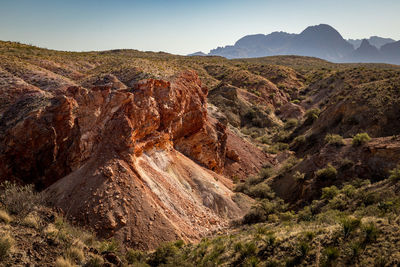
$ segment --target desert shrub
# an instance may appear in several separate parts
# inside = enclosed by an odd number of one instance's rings
[[[300,241],[297,247],[297,253],[300,258],[304,259],[306,257],[310,250],[311,249],[309,243],[303,240],[304,241]]]
[[[350,244],[350,262],[356,262],[359,257],[360,253],[362,249],[362,248],[359,242],[354,242]]]
[[[0,237],[0,262],[7,258],[14,244],[14,240],[9,235],[5,235]]]
[[[58,257],[56,260],[56,261],[54,265],[56,267],[72,267],[75,265],[68,259],[66,259],[62,257]]]
[[[325,259],[324,258],[323,266],[332,266],[334,263],[338,258],[340,254],[340,251],[335,247],[328,247],[324,250],[323,254]]]
[[[340,161],[340,170],[347,170],[353,167],[354,166],[354,162],[351,160],[347,158],[345,158]]]
[[[296,139],[295,137],[293,141],[295,145],[301,145],[306,143],[306,136],[304,135],[300,135],[296,137]]]
[[[245,261],[244,261],[242,266],[249,267],[255,267],[259,266],[259,264],[260,260],[255,256],[252,256],[247,258],[246,257]]]
[[[70,247],[66,252],[65,254],[66,258],[70,260],[79,264],[82,262],[83,262],[84,258],[85,258],[82,249],[81,249],[77,247]]]
[[[335,134],[327,134],[324,139],[327,144],[336,146],[340,146],[344,145],[343,137],[339,135]]]
[[[360,146],[365,144],[371,140],[370,136],[366,133],[359,133],[353,137],[352,144],[354,146]]]
[[[362,192],[359,194],[359,198],[364,205],[367,206],[374,204],[378,202],[380,198],[379,197],[376,192]]]
[[[250,196],[254,198],[266,198],[270,199],[274,198],[275,195],[271,188],[266,184],[265,183],[261,183],[254,186],[250,187],[246,193]]]
[[[279,219],[282,221],[290,221],[294,219],[295,217],[295,215],[293,211],[285,211],[287,212],[283,212],[279,214]]]
[[[257,246],[256,246],[255,242],[251,241],[246,243],[245,243],[242,248],[240,252],[240,258],[244,259],[255,255],[257,250]]]
[[[294,118],[291,118],[287,120],[284,126],[285,129],[291,129],[297,126],[298,124],[298,120]]]
[[[268,168],[264,167],[265,168],[262,168],[259,174],[259,177],[263,180],[264,180],[270,177],[274,174],[274,170],[272,168]]]
[[[364,235],[364,244],[368,244],[376,241],[377,238],[379,234],[379,231],[375,224],[371,222],[371,223],[368,224],[363,226],[362,230]]]
[[[264,199],[263,199],[253,206],[249,212],[244,216],[243,221],[244,224],[252,224],[260,222],[264,222],[268,220],[269,216],[275,213],[282,211],[286,208],[282,200],[275,201],[271,201]]]
[[[278,142],[274,144],[273,145],[268,147],[266,151],[267,153],[276,154],[280,151],[288,150],[289,149],[289,145],[286,143]]]
[[[315,172],[316,177],[319,179],[324,180],[328,180],[335,179],[337,175],[337,170],[329,163],[326,168],[321,169]]]
[[[393,210],[395,206],[395,203],[393,201],[387,200],[389,201],[382,201],[378,203],[378,208],[384,212],[385,213],[386,213]]]
[[[292,168],[300,162],[303,160],[301,159],[299,159],[294,156],[292,156],[288,158],[278,172],[279,175],[283,175],[290,171]]]
[[[355,186],[347,184],[349,185],[345,185],[340,191],[346,196],[350,198],[354,197],[356,193],[356,191]]]
[[[241,242],[236,242],[233,247],[236,254],[237,253],[239,252],[242,251],[243,247],[243,243]]]
[[[13,183],[7,181],[0,185],[0,201],[4,206],[8,212],[14,214],[23,216],[29,213],[37,206],[41,204],[43,200],[42,195],[36,192],[35,191],[32,185],[19,186]]]
[[[398,165],[395,169],[391,170],[390,173],[389,179],[394,182],[400,181],[400,165]]]
[[[341,221],[342,230],[344,238],[345,239],[347,239],[351,234],[353,232],[361,225],[361,220],[357,218],[347,217]]]
[[[101,242],[99,249],[102,252],[116,252],[118,250],[119,246],[116,240],[112,239],[109,241],[104,240],[106,241]]]
[[[304,180],[305,178],[305,174],[298,171],[297,170],[293,176],[293,178],[294,180],[299,182]]]
[[[104,261],[102,257],[98,255],[93,255],[84,266],[87,267],[102,267],[104,265]]]
[[[305,121],[305,125],[309,125],[313,123],[316,119],[317,120],[320,114],[320,109],[318,108],[312,108],[307,111],[305,115],[306,119]]]
[[[315,232],[311,231],[307,231],[303,233],[305,239],[309,241],[312,241],[315,237]]]
[[[307,206],[305,207],[301,210],[298,212],[298,220],[301,221],[311,221],[313,218],[313,216],[310,206]]]
[[[339,191],[337,187],[336,186],[332,186],[330,187],[326,187],[322,189],[322,192],[321,199],[331,199],[337,195],[338,195]]]
[[[173,242],[168,242],[158,247],[155,252],[151,253],[149,258],[147,262],[149,265],[154,266],[158,266],[163,264],[167,264],[170,262],[172,262],[174,257],[178,254],[179,250],[175,245]]]
[[[4,210],[0,210],[0,222],[4,222],[5,224],[9,224],[12,220],[11,216],[5,211]]]

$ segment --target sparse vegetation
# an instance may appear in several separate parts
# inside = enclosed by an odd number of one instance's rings
[[[13,238],[6,234],[7,235],[0,236],[0,262],[1,262],[7,258],[5,257],[8,257],[13,246],[15,242]]]
[[[8,212],[16,215],[23,216],[33,211],[34,207],[42,203],[42,196],[34,190],[32,185],[19,186],[15,184],[9,182],[5,182],[0,185],[0,201]]]
[[[243,179],[247,182],[237,184],[236,190],[256,199],[253,208],[234,229],[222,230],[218,235],[204,239],[196,245],[173,242],[164,244],[152,252],[142,252],[128,249],[125,254],[114,240],[97,240],[95,236],[72,225],[63,216],[50,213],[40,213],[41,195],[36,193],[32,186],[19,187],[12,184],[4,184],[0,190],[0,256],[4,237],[9,233],[30,234],[32,239],[42,250],[43,257],[52,257],[50,265],[61,266],[100,266],[110,264],[101,253],[112,253],[121,257],[122,265],[145,266],[217,266],[223,264],[235,266],[314,266],[319,258],[320,266],[372,265],[383,266],[395,266],[399,261],[397,253],[382,256],[382,251],[395,251],[400,245],[398,240],[400,204],[397,183],[400,179],[400,165],[389,173],[389,179],[385,179],[386,173],[369,176],[362,168],[366,163],[356,156],[346,153],[347,146],[340,149],[344,159],[329,158],[330,164],[313,162],[324,169],[316,170],[295,157],[307,159],[318,151],[325,133],[337,132],[346,137],[366,129],[374,137],[393,135],[393,142],[397,142],[398,124],[394,119],[392,128],[381,122],[395,117],[390,109],[399,105],[399,69],[394,66],[359,64],[335,64],[312,58],[285,56],[263,58],[230,60],[215,57],[187,58],[159,53],[145,53],[129,50],[82,53],[56,52],[13,43],[2,44],[2,68],[16,77],[23,78],[26,65],[62,77],[64,69],[79,76],[113,73],[122,82],[130,84],[146,78],[168,78],[185,69],[196,69],[203,83],[210,88],[209,101],[227,118],[228,122],[250,141],[276,156],[280,169],[274,166],[262,169],[259,175],[246,178],[236,176],[234,180]],[[286,119],[279,108],[282,102],[277,93],[265,90],[270,80],[293,102],[309,109],[303,119]],[[20,256],[22,238],[14,238],[20,245],[5,250],[3,261],[7,264]],[[351,102],[350,111],[332,118],[326,113],[339,103],[344,106]],[[324,140],[328,145],[341,146],[345,143],[340,135],[328,134]],[[371,140],[367,133],[356,135],[353,139],[353,146],[360,146]],[[294,196],[281,194],[284,186],[296,188]],[[48,85],[40,80],[29,82],[40,88]],[[61,67],[37,66],[38,62],[48,62]],[[248,100],[239,99],[237,92],[248,94]],[[261,105],[265,98],[274,102],[272,106]],[[318,119],[322,110],[327,122]],[[377,122],[376,127],[365,128],[372,122]],[[14,61],[22,65],[13,68]],[[286,161],[284,155],[293,155]],[[78,84],[82,81],[69,78]],[[371,164],[368,170],[376,171]],[[329,151],[340,151],[331,147]],[[331,97],[321,97],[322,93]],[[280,183],[270,183],[275,179]],[[277,196],[285,197],[286,202]]]
[[[74,265],[71,261],[67,259],[62,257],[58,257],[55,262],[54,265],[56,267],[73,267]]]
[[[361,146],[365,144],[371,140],[370,136],[366,133],[359,133],[353,137],[352,144],[353,146],[358,147],[356,146]]]
[[[0,222],[2,222],[6,224],[10,223],[12,220],[11,216],[5,211],[4,210],[0,210]]]
[[[332,180],[336,178],[337,174],[337,170],[330,164],[328,164],[326,168],[321,169],[315,172],[315,174],[318,179],[325,180]]]
[[[390,173],[389,179],[394,182],[400,181],[400,165],[398,165],[395,169],[391,170]]]
[[[339,135],[335,134],[329,134],[325,136],[325,139],[324,139],[327,144],[336,146],[340,146],[344,145],[343,137]]]

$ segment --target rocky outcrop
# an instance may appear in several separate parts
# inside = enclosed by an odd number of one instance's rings
[[[279,116],[284,119],[294,118],[299,120],[300,118],[301,120],[304,114],[305,113],[304,108],[299,105],[289,102],[288,102],[279,109]]]
[[[6,110],[0,120],[0,177],[26,183],[33,183],[39,188],[46,188],[50,202],[64,211],[69,218],[93,227],[102,235],[108,237],[113,236],[135,247],[144,249],[153,248],[162,242],[177,239],[194,240],[209,232],[227,225],[228,220],[239,216],[244,212],[231,199],[231,181],[211,171],[223,172],[226,155],[226,125],[207,117],[206,88],[202,87],[198,76],[193,72],[188,71],[168,81],[151,79],[141,81],[132,88],[126,89],[111,88],[107,85],[94,86],[90,89],[74,86],[51,92],[39,91],[22,96]]]

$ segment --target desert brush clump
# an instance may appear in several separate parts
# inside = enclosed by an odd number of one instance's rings
[[[336,168],[332,166],[333,165],[329,163],[326,167],[315,172],[315,174],[318,179],[325,180],[332,180],[336,178],[338,172],[337,172]]]
[[[13,183],[6,181],[0,185],[0,203],[4,206],[7,211],[11,213],[19,216],[23,216],[33,211],[35,207],[42,204],[43,200],[42,195],[34,190],[33,185],[19,186]]]
[[[327,134],[324,139],[327,144],[335,146],[343,146],[344,144],[343,137],[337,134]]]
[[[352,145],[356,147],[359,146],[361,146],[367,143],[371,140],[371,137],[366,133],[359,133],[354,136],[352,141]]]
[[[314,108],[307,110],[307,111],[305,115],[306,121],[305,119],[305,124],[308,125],[312,124],[312,123],[318,119],[321,112],[322,111],[318,108]]]
[[[400,163],[397,167],[390,171],[390,174],[389,179],[394,182],[400,181]]]

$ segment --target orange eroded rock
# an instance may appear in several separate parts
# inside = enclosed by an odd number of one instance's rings
[[[23,95],[6,110],[0,120],[0,178],[27,183],[34,183],[38,188],[45,189],[52,204],[62,209],[69,218],[93,227],[104,237],[114,236],[136,248],[146,249],[153,248],[162,242],[175,239],[196,240],[209,232],[227,226],[229,220],[241,216],[245,211],[231,200],[231,181],[211,171],[222,172],[225,164],[227,135],[226,126],[207,116],[206,91],[195,72],[188,71],[168,81],[149,79],[140,82],[130,89],[117,89],[102,85],[88,89],[75,86],[47,93]]]

